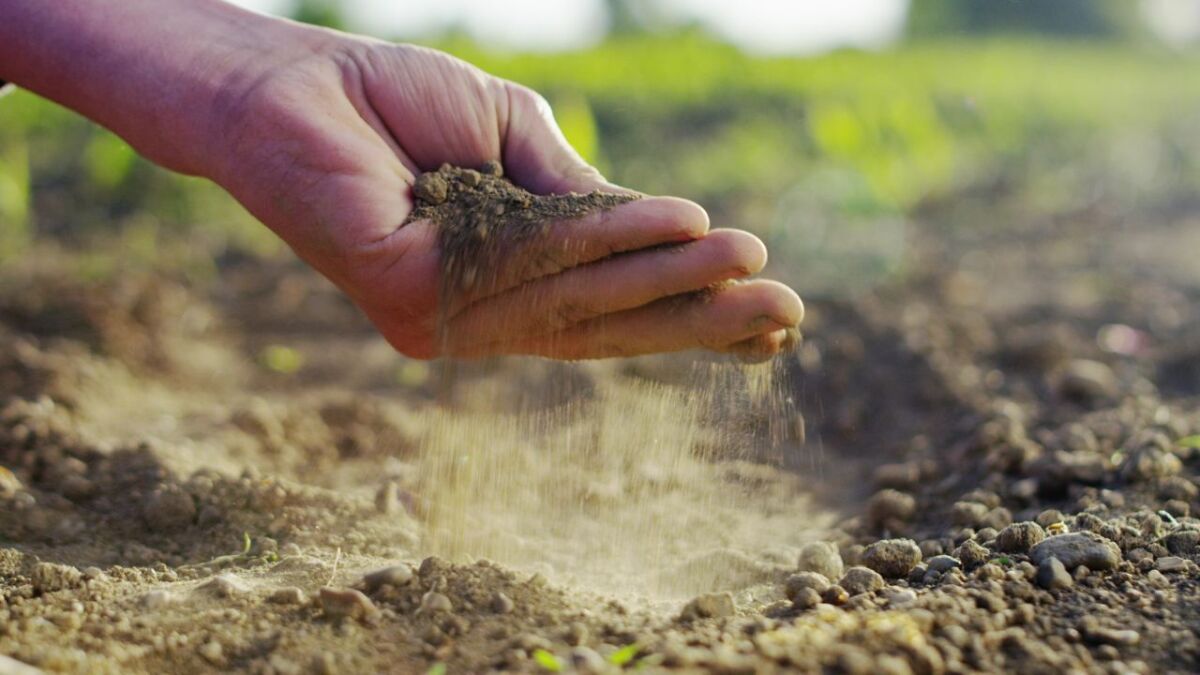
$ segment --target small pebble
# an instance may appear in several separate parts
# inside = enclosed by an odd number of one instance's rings
[[[497,160],[487,160],[480,168],[480,173],[490,176],[497,177],[501,177],[504,173],[502,164]]]
[[[705,594],[697,597],[688,603],[681,612],[680,619],[687,620],[718,618],[732,616],[737,610],[731,593],[719,593]]]
[[[916,513],[916,501],[913,496],[893,489],[884,489],[873,495],[867,503],[866,512],[868,521],[877,528],[882,528],[893,522],[902,523],[909,521]]]
[[[1181,557],[1175,556],[1165,556],[1155,561],[1155,570],[1165,573],[1184,572],[1187,568],[1187,561]]]
[[[822,601],[822,596],[820,592],[810,587],[798,589],[798,591],[790,597],[794,607],[798,609],[805,610],[814,607]]]
[[[863,554],[863,565],[877,572],[888,579],[904,578],[915,566],[921,562],[922,556],[919,546],[912,539],[890,539],[876,542],[870,545]]]
[[[150,610],[159,609],[172,603],[176,600],[175,596],[168,591],[161,589],[157,589],[148,592],[141,596],[138,603],[144,608]]]
[[[973,540],[967,540],[955,550],[954,555],[961,563],[964,568],[971,569],[983,564],[987,561],[990,554],[988,550],[978,543]]]
[[[840,584],[834,584],[821,594],[821,600],[831,605],[838,606],[844,605],[849,599],[849,594]]]
[[[824,576],[814,572],[802,572],[789,576],[785,583],[785,592],[788,598],[794,600],[796,594],[806,589],[811,589],[819,594],[827,589],[830,585],[830,581]]]
[[[249,589],[238,579],[232,575],[224,574],[212,578],[198,586],[196,590],[199,592],[206,593],[219,598],[229,598],[246,593]]]
[[[493,598],[491,604],[493,612],[500,614],[508,614],[515,610],[515,604],[507,595],[501,592],[497,592]]]
[[[449,192],[449,185],[443,177],[433,172],[427,172],[417,177],[413,186],[413,195],[419,200],[431,205],[439,205],[447,200]]]
[[[40,592],[47,593],[72,588],[82,583],[84,576],[79,570],[71,566],[53,563],[41,562],[34,567],[31,577],[32,586]]]
[[[307,599],[303,590],[297,587],[286,587],[275,590],[268,598],[271,602],[278,604],[291,605],[304,605]]]
[[[394,515],[403,512],[404,508],[399,485],[393,481],[386,481],[376,492],[374,503],[377,511],[382,514],[387,515]]]
[[[1092,532],[1077,532],[1052,536],[1035,545],[1030,551],[1029,555],[1033,562],[1040,565],[1043,561],[1051,557],[1059,559],[1066,568],[1073,568],[1083,566],[1099,571],[1115,569],[1121,560],[1120,548],[1113,542]]]
[[[839,584],[851,596],[867,593],[883,588],[885,584],[883,577],[876,571],[866,567],[856,566],[848,569]]]
[[[1000,531],[996,538],[996,549],[1001,552],[1014,553],[1026,553],[1035,545],[1044,540],[1046,536],[1045,532],[1041,526],[1034,522],[1027,521],[1012,524]]]
[[[1140,642],[1140,634],[1132,630],[1121,630],[1092,626],[1088,626],[1082,631],[1086,639],[1093,643],[1106,644],[1119,647],[1124,646],[1134,646]]]
[[[374,591],[384,586],[400,587],[409,583],[414,576],[411,568],[406,565],[396,565],[383,568],[367,574],[362,579],[363,586],[369,591]]]
[[[801,548],[798,559],[798,569],[802,572],[814,572],[822,575],[831,580],[840,578],[844,571],[844,562],[835,545],[828,542],[810,542]]]
[[[1064,565],[1059,559],[1051,557],[1046,559],[1039,564],[1036,575],[1036,581],[1039,586],[1047,590],[1056,590],[1069,588],[1074,585],[1074,581]]]
[[[886,597],[889,605],[896,608],[900,608],[908,606],[915,602],[917,598],[916,592],[911,589],[903,588],[886,593]]]
[[[192,496],[175,485],[168,485],[155,490],[146,501],[142,510],[143,520],[153,532],[170,532],[188,527],[195,521],[197,510]]]
[[[428,612],[452,612],[453,606],[449,598],[443,594],[435,591],[431,591],[424,594],[422,597],[419,611]]]
[[[364,620],[372,619],[379,615],[379,611],[369,597],[359,591],[352,589],[322,587],[319,592],[319,600],[325,615],[333,619],[350,618]]]
[[[927,560],[926,562],[928,569],[939,573],[943,573],[949,570],[961,567],[959,560],[949,555],[937,555]]]
[[[210,640],[202,645],[198,650],[199,655],[214,666],[223,666],[225,663],[225,659],[222,646],[220,642]]]

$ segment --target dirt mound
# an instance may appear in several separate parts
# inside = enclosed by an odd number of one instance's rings
[[[517,186],[505,178],[499,162],[489,161],[479,170],[444,165],[436,171],[420,174],[412,190],[416,204],[407,222],[430,219],[439,229],[439,241],[443,258],[443,298],[455,297],[459,293],[492,283],[502,257],[515,251],[524,243],[543,236],[553,224],[636,200],[635,194],[602,192],[535,195]]]

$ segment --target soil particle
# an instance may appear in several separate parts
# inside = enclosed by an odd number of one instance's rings
[[[1045,539],[1046,535],[1041,526],[1034,522],[1026,521],[1010,525],[999,532],[996,538],[996,550],[1009,553],[1027,553],[1032,547]]]
[[[1052,557],[1060,560],[1067,569],[1074,569],[1081,566],[1100,571],[1115,569],[1121,560],[1120,548],[1113,542],[1092,532],[1078,532],[1051,536],[1030,549],[1030,557],[1036,565]]]
[[[844,563],[836,545],[828,542],[811,542],[803,546],[799,554],[798,565],[799,571],[815,572],[831,580],[841,578],[844,570]]]
[[[865,566],[876,571],[884,577],[893,579],[905,578],[914,567],[922,561],[922,555],[919,547],[914,540],[906,539],[890,539],[877,542],[869,546],[864,553],[862,561]]]
[[[1062,562],[1058,558],[1050,557],[1042,561],[1037,568],[1036,581],[1039,586],[1047,590],[1059,590],[1069,588],[1075,583],[1073,579]]]
[[[638,199],[635,194],[594,192],[586,194],[535,195],[518,187],[496,172],[499,163],[489,162],[485,172],[444,165],[436,171],[422,174],[415,181],[413,191],[415,206],[407,221],[431,220],[438,229],[443,265],[442,302],[462,292],[497,282],[501,260],[526,241],[542,236],[556,223],[614,207]]]
[[[814,607],[822,601],[822,594],[814,588],[809,587],[805,587],[790,595],[794,608],[801,610],[806,610]]]
[[[885,586],[884,578],[875,570],[860,566],[855,566],[848,569],[840,581],[839,586],[852,596],[868,593],[881,589]]]

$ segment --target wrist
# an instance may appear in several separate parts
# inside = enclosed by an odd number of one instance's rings
[[[0,5],[0,77],[72,109],[117,133],[147,157],[173,170],[208,176],[222,130],[216,120],[240,88],[249,87],[256,75],[285,61],[293,51],[290,47],[323,34],[285,21],[254,14],[217,0],[123,0],[116,4],[91,0],[13,0]]]

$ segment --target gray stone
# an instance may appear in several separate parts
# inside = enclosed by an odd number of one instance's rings
[[[1064,565],[1058,558],[1050,557],[1039,564],[1036,575],[1036,583],[1041,587],[1047,590],[1056,590],[1069,588],[1073,586],[1074,582]]]
[[[1179,555],[1187,555],[1193,553],[1200,544],[1200,531],[1190,530],[1182,530],[1170,534],[1162,538],[1162,543],[1172,554]]]
[[[1187,571],[1187,561],[1181,557],[1175,556],[1166,556],[1158,559],[1155,563],[1155,569],[1161,572],[1168,573]]]
[[[1030,556],[1034,563],[1039,564],[1052,557],[1060,560],[1066,568],[1072,569],[1081,566],[1100,571],[1113,569],[1121,562],[1121,553],[1117,544],[1101,536],[1091,532],[1076,532],[1052,536],[1042,541],[1031,549]]]
[[[961,567],[960,560],[948,555],[939,555],[931,558],[926,561],[929,570],[935,571],[939,573],[943,573],[951,569]]]

